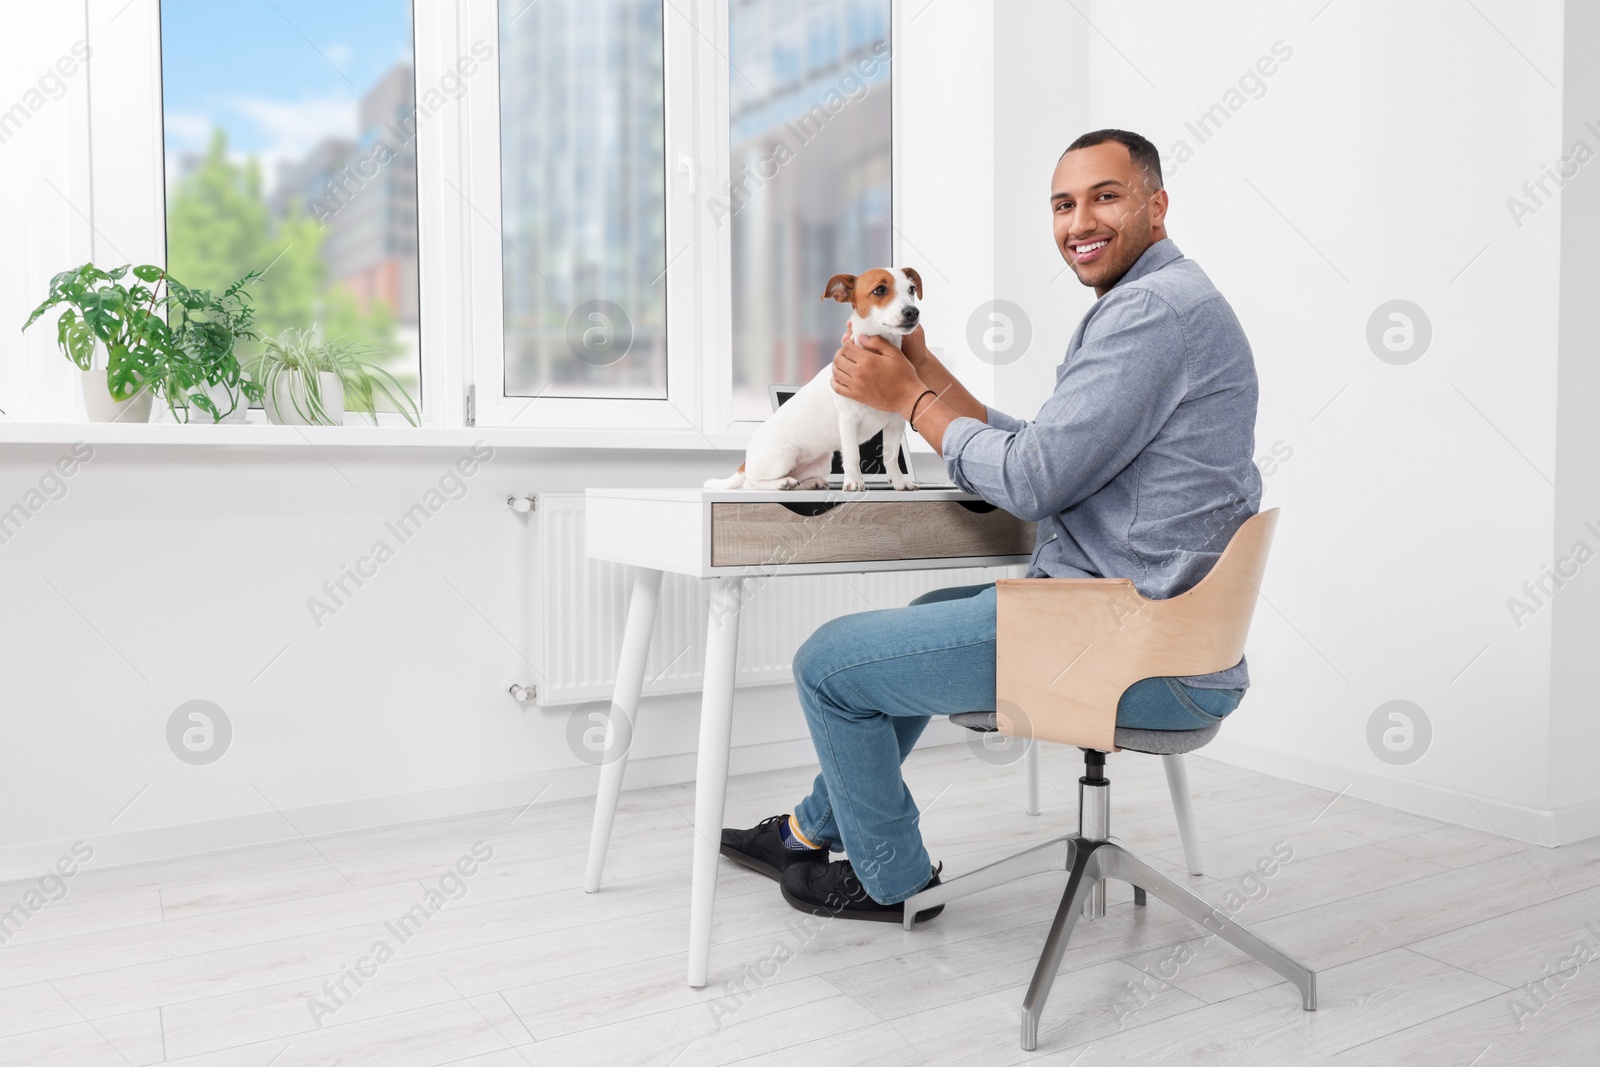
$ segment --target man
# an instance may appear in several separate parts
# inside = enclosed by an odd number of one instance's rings
[[[928,350],[920,328],[905,339],[903,353],[877,338],[847,339],[834,360],[834,389],[874,408],[898,411],[941,454],[956,485],[1039,527],[1028,577],[1124,577],[1149,599],[1167,599],[1197,584],[1215,563],[1233,532],[1260,508],[1261,480],[1253,461],[1257,382],[1250,347],[1228,303],[1166,235],[1167,202],[1156,148],[1141,135],[1104,129],[1079,137],[1061,156],[1053,174],[1050,199],[1055,241],[1071,270],[1098,295],[1070,342],[1053,391],[1031,423],[978,403]],[[747,830],[724,830],[722,852],[739,863],[777,878],[789,903],[818,915],[900,922],[905,899],[940,880],[920,839],[918,809],[898,769],[932,716],[995,708],[996,597],[993,583],[927,593],[907,607],[849,615],[826,623],[801,646],[793,662],[797,688],[822,768],[811,792],[794,809]],[[1116,716],[1119,727],[1195,729],[1213,724],[1237,707],[1249,682],[1244,659],[1227,670],[1199,677],[1143,679],[1123,693]]]

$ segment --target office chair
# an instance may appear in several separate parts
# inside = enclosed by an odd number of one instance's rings
[[[1123,691],[1145,677],[1206,675],[1235,665],[1242,655],[1278,513],[1275,508],[1251,517],[1237,530],[1212,570],[1192,589],[1168,600],[1146,600],[1128,579],[1004,579],[997,582],[996,711],[952,715],[952,721],[971,729],[1078,746],[1084,753],[1085,773],[1079,780],[1079,830],[921,892],[905,901],[904,929],[912,930],[919,911],[1034,874],[1065,870],[1070,876],[1022,1005],[1021,1049],[1035,1050],[1039,1019],[1079,913],[1091,921],[1105,915],[1105,878],[1115,878],[1133,885],[1135,906],[1144,905],[1149,892],[1290,980],[1302,993],[1304,1010],[1316,1009],[1315,972],[1146,863],[1109,834],[1109,781],[1104,774],[1105,755],[1122,749],[1173,756],[1199,748],[1219,733],[1221,723],[1194,730],[1145,730],[1116,728],[1116,709]]]

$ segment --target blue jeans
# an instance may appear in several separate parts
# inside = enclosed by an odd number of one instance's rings
[[[807,840],[848,854],[855,872],[872,898],[887,905],[902,901],[923,888],[930,878],[931,862],[920,837],[918,808],[898,769],[933,716],[995,709],[996,592],[993,583],[932,591],[905,607],[852,614],[826,622],[798,649],[792,665],[798,692],[821,766],[812,791],[794,809],[799,831]],[[1239,704],[1245,690],[1190,688],[1168,677],[1142,679],[1125,691],[1118,705],[1117,725],[1148,729],[1196,729],[1219,722]]]

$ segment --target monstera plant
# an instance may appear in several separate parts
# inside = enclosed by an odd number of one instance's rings
[[[234,351],[238,342],[259,339],[254,329],[254,310],[245,287],[259,275],[252,271],[219,294],[187,287],[154,265],[122,266],[106,271],[89,263],[51,278],[49,294],[23,325],[25,331],[50,309],[66,305],[57,322],[57,340],[62,353],[85,373],[85,398],[93,418],[97,410],[97,357],[103,352],[105,390],[115,406],[140,398],[162,397],[178,422],[187,422],[194,409],[218,421],[262,394],[258,385],[244,376]]]

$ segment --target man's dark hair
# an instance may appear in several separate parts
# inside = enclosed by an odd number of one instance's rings
[[[1148,189],[1152,192],[1163,188],[1163,182],[1159,152],[1149,140],[1139,134],[1119,129],[1101,129],[1081,135],[1069,145],[1062,155],[1072,151],[1111,142],[1119,143],[1127,148],[1133,163],[1144,173]]]

